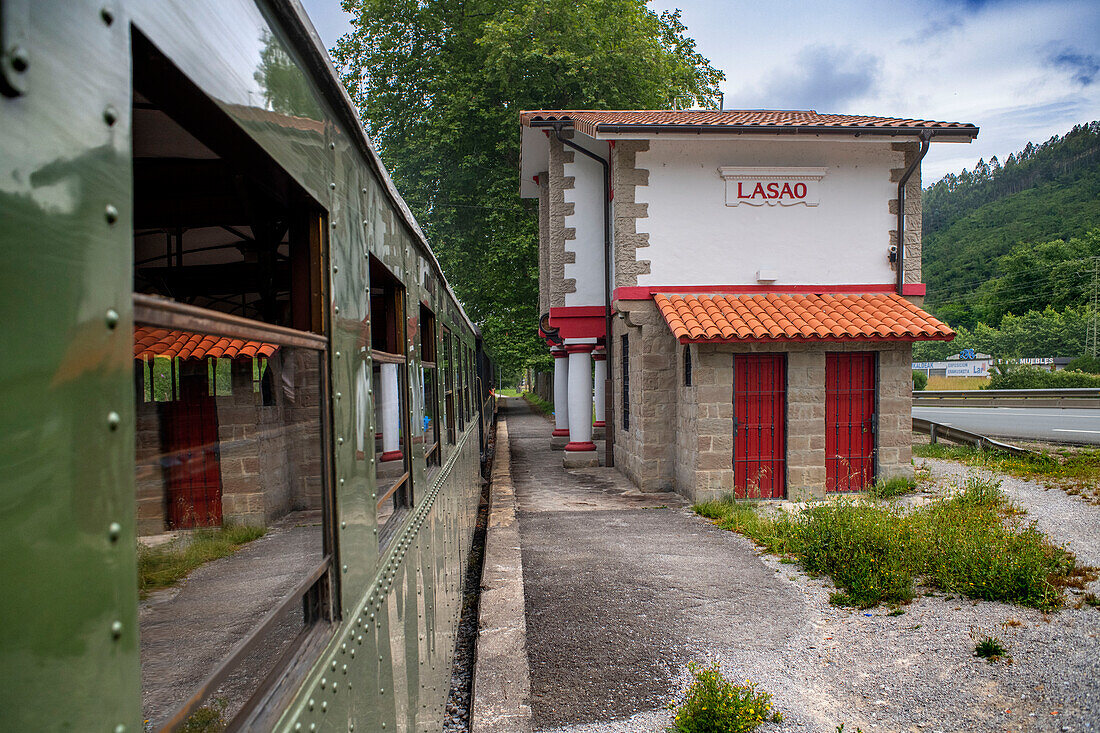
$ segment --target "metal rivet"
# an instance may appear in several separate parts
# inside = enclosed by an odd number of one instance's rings
[[[105,216],[106,220],[109,224],[113,224],[117,222],[119,215],[118,209],[114,205],[108,204],[105,208]]]
[[[327,701],[322,701],[321,706],[322,712],[327,712]]]
[[[365,187],[361,189],[362,194],[367,194],[368,192],[367,188]]]
[[[120,415],[116,412],[113,411],[108,414],[107,419],[108,427],[112,430],[117,430],[121,423],[121,419]]]
[[[113,309],[109,309],[106,311],[105,318],[106,324],[109,329],[115,329],[120,321],[120,317],[117,311]]]
[[[311,711],[313,709],[315,705],[315,701],[313,699],[309,699],[308,703],[308,707]]]
[[[331,182],[330,184],[330,188],[331,190],[335,190],[336,188],[336,184],[335,182]]]
[[[336,220],[335,222],[334,220],[331,224],[331,228],[336,230],[337,224]]]
[[[327,683],[327,679],[323,677],[321,680],[320,685],[322,689],[324,689]]]
[[[338,437],[337,442],[340,446],[341,445],[344,443],[344,439],[342,437]]]
[[[126,729],[125,725],[121,724],[117,724],[114,729],[114,733],[125,733]]]
[[[302,730],[302,724],[301,722],[296,722],[294,730],[298,731]]]
[[[347,525],[347,523],[346,521],[342,521],[341,523],[341,527],[342,529],[346,529]]]
[[[333,271],[334,273],[338,273],[339,271],[339,269],[337,265],[333,265]]]
[[[335,150],[335,144],[334,142],[330,142],[330,148],[331,150]]]
[[[348,572],[348,567],[345,563],[345,565],[343,565],[343,572],[346,573]]]
[[[118,112],[116,108],[112,106],[107,106],[104,111],[103,115],[105,123],[109,126],[113,126],[118,120]]]
[[[309,731],[316,731],[317,729],[316,723],[310,723]]]
[[[339,351],[337,351],[333,353],[337,359],[341,358],[341,352]]]
[[[29,57],[25,49],[20,46],[14,46],[9,53],[9,62],[12,69],[17,72],[22,73],[26,71],[29,66]]]
[[[111,626],[111,632],[113,637],[117,639],[121,637],[123,629],[122,621],[114,621]]]
[[[336,399],[338,399],[338,400],[342,398],[342,393],[340,392],[336,392]]]
[[[109,538],[112,542],[117,542],[120,538],[122,529],[120,524],[116,522],[112,522],[109,526],[108,530],[108,534]]]
[[[100,12],[101,18],[105,24],[109,26],[113,23],[114,15],[112,11],[109,8],[103,7]]]
[[[334,311],[335,313],[339,313],[339,306],[334,306]]]

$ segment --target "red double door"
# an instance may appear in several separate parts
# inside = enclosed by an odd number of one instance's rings
[[[826,353],[826,492],[844,492],[859,491],[868,487],[874,479],[875,471],[874,459],[876,423],[875,354],[870,352],[851,353]]]
[[[734,355],[734,479],[735,495],[740,498],[781,498],[785,496],[786,467],[785,462],[786,440],[786,379],[785,356],[781,354]]]
[[[162,436],[167,466],[168,520],[171,529],[184,529],[206,526],[219,526],[222,522],[222,488],[216,399],[209,395],[204,372],[181,374],[179,399],[162,406],[163,425]]]

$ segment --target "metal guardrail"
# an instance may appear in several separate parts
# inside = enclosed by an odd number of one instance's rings
[[[994,450],[1009,453],[1015,455],[1032,455],[1032,451],[995,440],[991,438],[954,427],[919,418],[912,418],[912,427],[914,432],[929,434],[932,445],[937,443],[941,439],[956,443],[968,444],[984,450]]]
[[[934,406],[945,407],[967,406],[978,407],[1043,407],[1100,409],[1100,388],[1069,388],[1062,389],[949,390],[923,391],[913,391],[913,405],[928,407]]]

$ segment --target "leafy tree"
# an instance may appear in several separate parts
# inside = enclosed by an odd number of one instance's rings
[[[318,120],[322,118],[320,107],[305,76],[299,67],[294,63],[281,44],[271,33],[264,31],[260,39],[263,45],[259,67],[253,77],[262,87],[267,105],[271,110],[283,114]]]
[[[536,206],[518,197],[519,111],[542,108],[659,108],[696,105],[714,106],[723,75],[696,51],[677,12],[656,14],[641,0],[343,0],[344,9],[353,14],[353,29],[332,51],[346,85],[397,184],[423,226],[448,277],[500,363],[509,370],[527,366],[548,367],[549,357],[536,335],[538,271]]]

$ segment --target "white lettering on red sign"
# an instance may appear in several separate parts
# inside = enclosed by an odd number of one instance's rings
[[[826,172],[826,168],[742,167],[725,166],[718,169],[726,185],[726,206],[745,204],[756,206],[766,205],[790,206],[800,204],[816,207],[819,203],[819,185]]]

